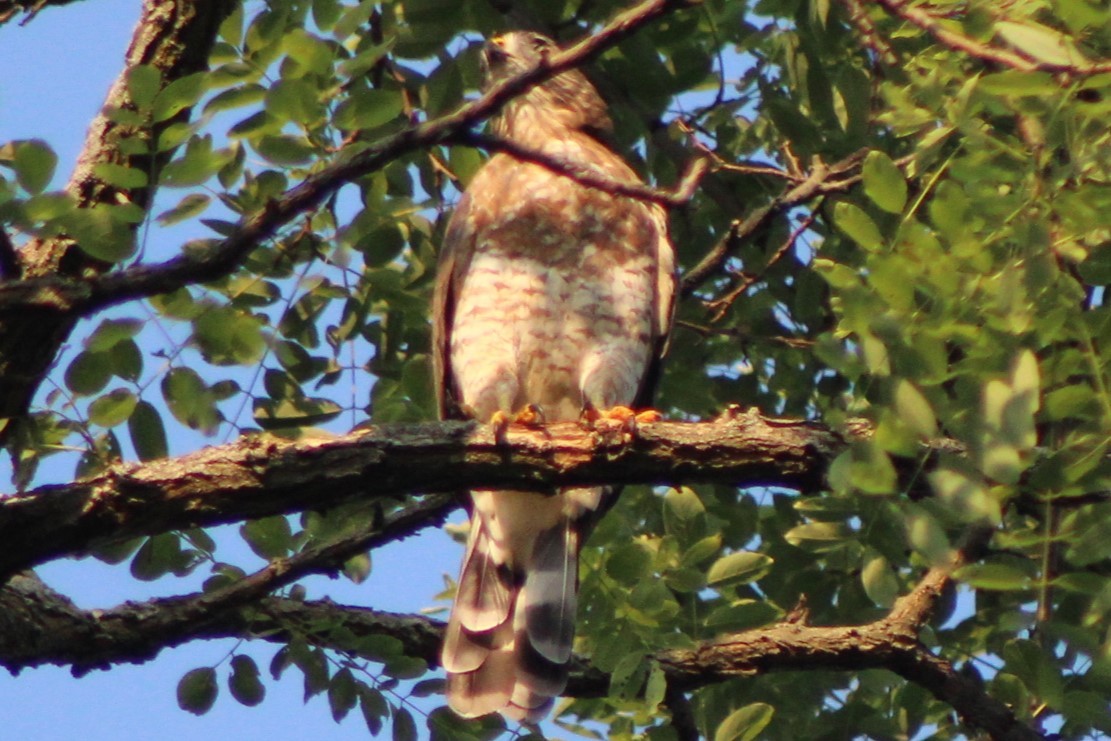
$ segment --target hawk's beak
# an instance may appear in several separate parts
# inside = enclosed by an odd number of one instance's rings
[[[494,66],[500,64],[506,60],[509,55],[505,47],[505,38],[502,36],[496,36],[489,39],[485,45],[483,51],[484,58],[488,66]]]

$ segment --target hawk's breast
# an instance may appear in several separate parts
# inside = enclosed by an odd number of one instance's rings
[[[484,183],[484,191],[501,197],[476,207],[475,251],[458,291],[451,345],[453,369],[465,403],[475,406],[476,387],[511,372],[518,386],[511,402],[514,407],[538,402],[551,420],[576,418],[581,407],[583,374],[602,373],[615,403],[631,403],[648,361],[656,280],[653,270],[658,227],[646,205],[586,187],[539,166],[513,162],[507,167],[487,167],[476,179],[488,174],[495,181]],[[607,173],[632,178],[631,172]],[[487,410],[475,409],[482,418]]]

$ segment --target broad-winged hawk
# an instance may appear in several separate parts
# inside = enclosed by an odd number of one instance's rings
[[[547,421],[576,420],[583,410],[647,404],[671,320],[675,286],[674,257],[661,207],[582,184],[551,169],[500,152],[475,174],[448,224],[433,307],[437,389],[442,417],[490,421],[496,413],[507,416],[530,404],[539,405]],[[577,602],[579,548],[612,492],[603,488],[572,488],[550,497],[528,492],[474,491],[470,534],[442,654],[452,709],[468,718],[497,711],[519,720],[538,721],[565,687]],[[495,135],[575,164],[611,181],[638,182],[637,176],[606,143],[612,127],[604,101],[582,73],[572,69],[537,85],[508,103],[491,124]],[[483,50],[488,84],[529,69],[557,50],[551,39],[529,32],[514,32],[492,39]]]

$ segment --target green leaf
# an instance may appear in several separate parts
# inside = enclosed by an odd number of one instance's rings
[[[145,187],[149,181],[148,175],[145,171],[121,165],[109,163],[101,163],[93,166],[93,173],[106,184],[127,189]]]
[[[332,677],[328,690],[328,700],[333,719],[339,724],[355,706],[357,701],[356,683],[350,669],[345,667],[339,671]]]
[[[796,526],[784,533],[784,539],[792,545],[817,551],[825,550],[842,546],[851,535],[850,531],[843,523],[829,522],[812,522]]]
[[[666,533],[675,535],[685,542],[701,535],[705,526],[705,507],[696,492],[688,487],[678,487],[668,490],[664,497],[663,506],[664,529]]]
[[[330,399],[317,399],[300,397],[292,399],[258,399],[254,405],[254,421],[261,427],[268,430],[295,427],[319,425],[332,419],[342,412],[342,407]]]
[[[1020,678],[1034,696],[1051,707],[1059,708],[1064,701],[1064,683],[1060,671],[1053,661],[1037,643],[1031,640],[1016,639],[1008,642],[1003,648],[1002,655],[1006,663],[1005,667],[1006,671]]]
[[[223,91],[214,97],[205,104],[204,109],[205,114],[220,112],[260,102],[267,96],[267,89],[256,83],[249,83]]]
[[[201,185],[210,179],[224,164],[225,158],[214,151],[211,136],[195,136],[189,141],[181,155],[170,162],[161,170],[160,184],[166,187],[189,187]]]
[[[212,394],[197,372],[190,368],[172,368],[163,379],[162,384],[163,396],[171,412],[177,420],[191,428],[198,429],[210,434],[218,427],[221,417],[216,407]]]
[[[79,248],[89,256],[107,263],[115,263],[131,257],[136,249],[136,242],[125,210],[121,206],[100,205],[90,208],[74,209],[58,219],[76,241]]]
[[[1071,40],[1059,32],[1046,26],[1030,21],[1023,22],[997,21],[994,26],[998,34],[1020,51],[1036,60],[1055,65],[1085,68],[1090,64],[1073,44]]]
[[[214,307],[199,316],[193,323],[193,339],[208,362],[218,365],[252,365],[258,362],[266,351],[266,339],[262,332],[263,322],[259,318],[230,307]]]
[[[249,656],[238,654],[231,659],[232,672],[228,680],[229,689],[233,697],[243,705],[251,707],[256,706],[262,702],[265,696],[265,687],[261,681],[258,667],[254,660]]]
[[[152,118],[154,122],[164,121],[176,115],[181,111],[194,105],[206,90],[208,73],[203,70],[175,80],[158,93],[153,103],[152,110]]]
[[[667,677],[659,663],[652,660],[648,679],[645,690],[644,700],[649,708],[657,708],[664,700],[667,687]]]
[[[865,564],[861,572],[861,579],[865,592],[872,601],[881,607],[891,607],[899,593],[899,584],[894,572],[886,558],[877,555],[869,559]]]
[[[270,560],[287,556],[293,547],[292,532],[288,521],[282,516],[273,516],[249,521],[240,527],[240,533],[255,554],[264,559]]]
[[[143,327],[143,321],[138,319],[126,319],[103,320],[84,342],[86,349],[91,352],[104,352],[110,350],[119,342],[135,337]]]
[[[896,411],[901,421],[912,429],[919,435],[927,439],[934,439],[938,433],[937,421],[929,402],[914,384],[904,379],[899,379],[896,383],[894,398]]]
[[[208,667],[194,669],[186,673],[179,682],[177,688],[177,702],[181,709],[196,715],[202,715],[208,712],[214,704],[218,694],[218,688],[215,669]]]
[[[887,155],[880,151],[874,150],[868,154],[863,165],[862,174],[865,193],[879,208],[890,213],[901,213],[906,204],[907,192],[906,181],[901,170]]]
[[[729,605],[713,609],[706,617],[705,624],[718,633],[728,631],[737,632],[766,625],[782,617],[782,613],[773,606],[762,600],[745,599],[735,601]]]
[[[768,704],[759,702],[750,704],[731,713],[719,726],[714,735],[714,741],[751,741],[759,737],[760,733],[767,727],[775,713],[774,707]]]
[[[183,197],[176,206],[164,211],[155,218],[162,226],[168,226],[180,222],[198,215],[206,210],[211,200],[207,194],[191,193]]]
[[[883,246],[884,240],[876,224],[863,210],[851,203],[842,201],[836,204],[834,211],[834,222],[838,228],[864,249],[873,250]]]
[[[359,90],[338,107],[335,117],[336,126],[348,130],[370,129],[387,123],[398,117],[402,113],[403,102],[399,91],[376,90]]]
[[[415,722],[410,712],[404,708],[399,708],[394,711],[392,730],[392,737],[393,741],[417,741],[418,737]]]
[[[982,519],[992,522],[998,522],[1002,516],[999,504],[991,495],[982,481],[960,471],[942,468],[930,473],[929,480],[935,491],[948,508],[967,522],[973,522]]]
[[[275,164],[285,166],[303,164],[308,162],[318,155],[316,148],[306,139],[302,137],[286,135],[275,135],[271,136],[262,136],[255,144],[256,150],[267,160]]]
[[[372,563],[371,558],[369,553],[363,553],[350,558],[344,562],[343,569],[343,574],[355,584],[361,584],[367,579],[371,572]]]
[[[710,568],[707,574],[707,582],[709,586],[717,588],[756,581],[764,576],[770,571],[774,561],[771,557],[757,552],[743,551],[724,556],[716,561]]]
[[[47,222],[71,216],[76,207],[76,203],[73,197],[66,193],[57,193],[53,192],[36,195],[27,200],[23,205],[24,216],[32,222]]]
[[[361,685],[358,690],[360,709],[366,725],[372,736],[377,736],[383,726],[383,720],[388,716],[389,708],[381,692],[375,689]]]
[[[283,45],[290,58],[294,60],[307,72],[321,74],[330,70],[335,54],[331,47],[318,37],[302,29],[295,29],[285,35]]]
[[[90,422],[106,428],[110,428],[127,421],[138,402],[138,398],[129,389],[119,388],[94,400],[89,406],[88,414]]]
[[[634,541],[621,544],[609,550],[606,559],[606,573],[612,578],[623,584],[632,584],[644,578],[651,572],[652,564],[652,555],[645,545],[639,541]]]
[[[166,434],[160,414],[154,406],[145,400],[140,400],[128,419],[128,429],[132,444],[140,460],[147,461],[168,457],[168,444]]]
[[[110,360],[106,353],[97,353],[85,351],[78,354],[66,369],[64,378],[67,388],[77,395],[89,395],[97,393],[103,389],[111,378],[112,373]]]
[[[130,571],[133,577],[141,581],[152,581],[170,573],[187,573],[191,564],[190,557],[182,550],[179,535],[172,533],[165,533],[148,538],[137,550],[130,565]]]
[[[38,139],[33,139],[16,143],[12,164],[14,168],[17,182],[26,191],[31,194],[37,194],[42,192],[52,180],[57,162],[57,156],[46,142]]]
[[[140,111],[149,109],[160,89],[162,84],[162,76],[160,70],[152,65],[135,65],[127,71],[126,80],[127,89],[133,103]]]
[[[975,588],[996,591],[1017,591],[1028,590],[1033,586],[1030,576],[1021,569],[1011,565],[1000,563],[979,563],[963,566],[954,573],[955,578]]]

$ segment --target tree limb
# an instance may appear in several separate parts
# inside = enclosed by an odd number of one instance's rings
[[[243,218],[231,234],[211,248],[199,254],[185,254],[159,264],[133,267],[82,281],[55,277],[0,283],[0,313],[36,308],[67,314],[85,314],[124,302],[164,293],[186,285],[213,280],[233,270],[251,250],[297,216],[315,208],[343,185],[377,170],[404,154],[440,144],[496,113],[506,102],[546,79],[584,63],[654,19],[674,9],[688,5],[691,0],[647,0],[615,18],[599,32],[550,57],[546,63],[497,84],[478,99],[441,118],[408,128],[337,162],[312,175],[271,202],[262,211]]]
[[[133,203],[145,209],[151,199],[158,169],[173,155],[173,148],[160,152],[154,160],[148,153],[162,130],[188,117],[189,110],[147,128],[122,125],[110,118],[110,110],[134,108],[127,82],[132,71],[141,64],[158,69],[164,85],[205,68],[219,25],[237,4],[223,0],[199,0],[182,4],[173,0],[144,0],[141,16],[125,56],[125,66],[109,91],[100,114],[91,122],[79,160],[65,189],[82,209],[101,204]],[[11,311],[0,311],[0,377],[4,381],[0,395],[0,420],[21,417],[78,317],[46,302]],[[19,287],[57,280],[66,285],[82,283],[91,274],[101,273],[109,266],[87,256],[67,237],[32,240],[18,252],[19,268],[5,268],[2,286]],[[100,164],[120,165],[149,173],[149,186],[130,188],[113,187],[94,173]],[[124,139],[146,141],[149,145],[130,149],[138,154],[124,154],[119,145]]]
[[[861,150],[832,165],[826,165],[819,161],[815,161],[810,172],[803,179],[788,186],[768,204],[754,211],[745,218],[733,221],[726,233],[700,262],[684,274],[681,284],[681,293],[688,296],[719,270],[726,260],[737,251],[742,243],[768,226],[776,216],[792,208],[824,194],[844,191],[860,180],[859,174],[841,177],[861,164],[867,151]]]
[[[993,64],[1021,71],[1044,71],[1062,73],[1067,76],[1100,74],[1111,71],[1111,63],[1095,63],[1081,57],[1070,63],[1055,62],[1023,53],[1021,48],[1016,52],[983,43],[948,28],[933,14],[921,7],[912,6],[904,0],[878,0],[886,9],[908,22],[932,35],[938,42],[949,48]]]
[[[687,205],[708,167],[705,157],[697,156],[692,160],[673,190],[666,190],[649,186],[636,182],[615,180],[591,169],[502,137],[465,131],[457,133],[450,138],[451,143],[460,144],[508,154],[519,160],[536,164],[572,179],[586,186],[614,195],[622,195],[667,207],[679,207]]]
[[[295,441],[266,436],[252,437],[178,457],[139,464],[119,464],[94,477],[67,484],[46,486],[0,499],[0,577],[106,542],[169,531],[305,510],[324,509],[349,501],[400,497],[409,493],[496,487],[550,491],[556,486],[610,484],[692,482],[819,487],[828,464],[845,445],[840,434],[808,422],[764,418],[754,411],[705,423],[662,422],[642,426],[633,437],[624,429],[585,430],[576,423],[558,423],[540,429],[512,425],[503,439],[495,439],[490,427],[464,421],[376,427],[338,437]]]
[[[285,644],[296,636],[328,649],[351,650],[335,640],[337,626],[356,638],[388,634],[402,641],[407,654],[437,665],[443,623],[429,618],[337,605],[329,601],[304,602],[267,596],[251,603],[249,609],[235,610],[232,603],[213,605],[209,594],[126,605],[106,611],[81,611],[31,576],[17,576],[0,594],[0,663],[12,671],[47,663],[73,666],[75,674],[121,662],[141,662],[153,657],[160,649],[198,638],[253,637]],[[923,647],[918,638],[953,570],[974,558],[992,531],[977,528],[946,564],[932,568],[912,591],[900,598],[886,616],[869,624],[850,626],[810,626],[803,618],[705,641],[692,649],[663,651],[655,655],[667,677],[672,693],[772,671],[888,669],[927,689],[954,708],[968,726],[988,732],[993,739],[1024,740],[1043,738],[1016,718],[1011,710]],[[565,695],[573,697],[600,697],[608,693],[610,678],[578,658]]]

